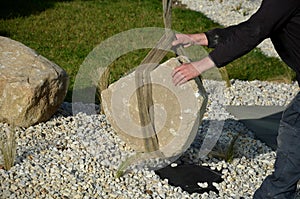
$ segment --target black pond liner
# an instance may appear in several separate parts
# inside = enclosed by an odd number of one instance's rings
[[[201,194],[205,192],[209,193],[209,191],[212,191],[218,194],[219,192],[212,184],[213,182],[220,183],[224,180],[221,178],[222,174],[207,167],[196,165],[187,164],[183,164],[175,167],[171,167],[170,165],[164,168],[155,171],[155,172],[162,180],[167,179],[168,179],[168,183],[173,186],[180,187],[182,188],[182,190],[186,191],[191,194],[194,193],[199,193]],[[202,188],[196,183],[200,183],[208,182],[208,187],[206,188]]]

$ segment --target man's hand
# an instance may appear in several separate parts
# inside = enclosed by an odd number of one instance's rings
[[[200,61],[182,64],[182,65],[175,68],[172,73],[173,82],[177,87],[177,85],[181,85],[194,78],[198,76],[203,72],[215,66],[214,62],[208,57],[206,57],[201,60]]]
[[[175,39],[172,43],[173,46],[182,45],[186,48],[192,45],[199,45],[206,46],[208,45],[208,41],[205,34],[204,33],[200,33],[198,34],[176,34],[176,41]]]
[[[182,64],[181,66],[175,68],[172,73],[173,82],[177,87],[177,85],[181,85],[194,78],[198,76],[203,72],[215,66],[214,62],[208,57],[206,57],[201,60],[200,61]],[[199,45],[206,46],[208,45],[208,41],[206,36],[203,32],[198,34],[176,34],[177,39],[172,42],[173,47],[174,46],[179,45],[183,45],[183,47],[188,47],[192,45]]]
[[[200,71],[192,64],[194,63],[185,63],[180,66],[175,68],[172,73],[173,82],[177,87],[177,85],[181,85],[185,83],[189,80],[194,78],[200,75]]]

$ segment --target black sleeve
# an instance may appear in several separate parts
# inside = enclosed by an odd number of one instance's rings
[[[238,58],[247,53],[257,46],[261,42],[265,39],[268,38],[277,31],[282,28],[289,19],[296,11],[300,4],[300,0],[263,0],[262,4],[256,13],[251,16],[248,20],[237,25],[222,29],[216,29],[209,31],[205,33],[208,39],[208,47],[215,48],[209,55],[216,65],[217,67],[221,67]]]

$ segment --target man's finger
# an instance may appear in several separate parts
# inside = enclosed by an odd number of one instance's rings
[[[184,82],[184,79],[186,79],[184,75],[179,72],[177,72],[173,77],[173,82],[175,86],[180,85],[178,84]]]
[[[184,48],[186,48],[194,44],[193,42],[185,42],[184,40],[176,39],[178,40],[174,40],[172,43],[172,46],[183,45]]]
[[[179,81],[183,78],[181,74],[178,73],[174,75],[172,79],[175,86],[176,86]]]
[[[184,44],[183,47],[185,48],[189,47],[194,43],[186,43],[188,44]]]
[[[172,46],[176,46],[182,43],[181,42],[181,41],[177,39],[178,40],[174,40],[172,43]]]
[[[178,33],[175,34],[175,35],[177,39],[184,37],[184,34]]]
[[[177,74],[176,73],[180,72],[182,65],[180,66],[178,66],[174,68],[171,74],[172,78],[173,77]]]
[[[175,86],[179,86],[187,82],[187,80],[184,76],[180,76],[182,77],[176,80]]]

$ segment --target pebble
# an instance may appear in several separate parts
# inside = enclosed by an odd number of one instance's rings
[[[171,167],[177,167],[178,166],[177,163],[173,163],[172,162]]]
[[[197,185],[201,188],[207,188],[208,187],[208,183],[207,182],[203,182],[202,184],[202,182],[198,182]]]

